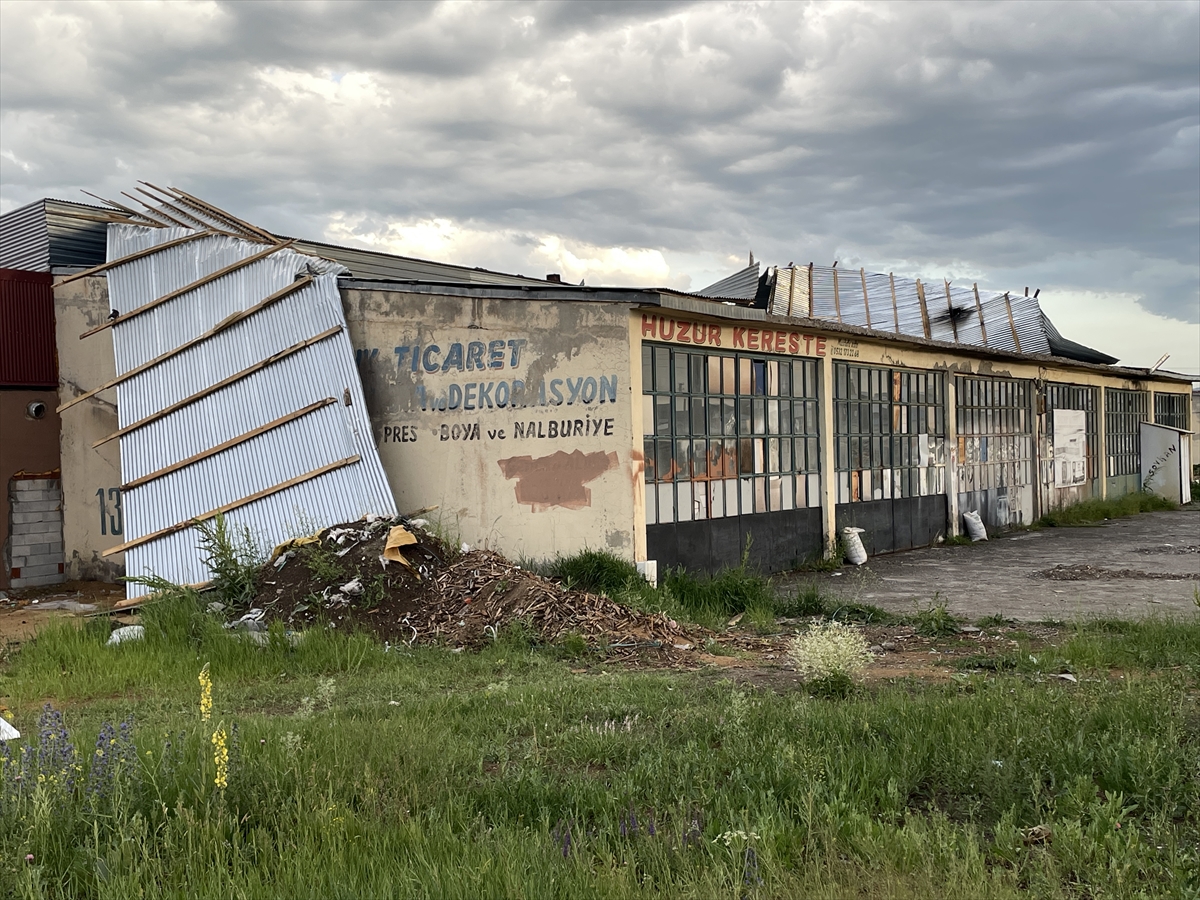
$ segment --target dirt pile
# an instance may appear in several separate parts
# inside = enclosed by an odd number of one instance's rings
[[[494,640],[501,632],[520,624],[545,641],[557,642],[576,634],[590,647],[616,656],[647,650],[673,655],[690,650],[697,642],[666,616],[633,610],[603,596],[567,589],[492,552],[451,548],[424,529],[422,520],[372,518],[336,526],[283,546],[262,568],[253,605],[265,610],[267,621],[283,621],[290,629],[322,625],[338,628],[368,630],[390,642],[447,644],[456,647],[480,647]]]

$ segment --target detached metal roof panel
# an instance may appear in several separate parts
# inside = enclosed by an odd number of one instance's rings
[[[1117,359],[1062,337],[1043,313],[1037,298],[968,288],[942,282],[925,284],[916,279],[830,267],[813,266],[778,268],[769,308],[774,315],[822,319],[915,337],[1032,354],[1051,354],[1093,363],[1115,363]]]
[[[395,515],[396,507],[376,450],[336,283],[343,267],[288,249],[278,251],[111,327],[118,377],[151,363],[117,387],[121,454],[126,529],[125,562],[130,576],[158,575],[183,584],[209,580],[191,520],[227,506],[230,526],[248,528],[263,551],[300,532],[371,514]],[[264,249],[263,244],[226,236],[211,236],[181,244],[108,271],[110,305],[124,315]],[[107,255],[114,260],[188,234],[189,229],[111,225]],[[293,285],[302,277],[312,280],[248,316],[207,335],[230,317]],[[145,586],[129,584],[128,597],[146,594]]]
[[[755,262],[745,268],[694,293],[707,297],[736,299],[752,301],[756,298],[760,277],[760,264]]]

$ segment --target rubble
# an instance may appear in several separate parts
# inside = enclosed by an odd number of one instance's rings
[[[367,517],[357,522],[337,525],[279,546],[262,567],[253,610],[237,622],[253,618],[259,629],[276,620],[293,629],[314,626],[368,630],[391,644],[444,644],[456,649],[482,647],[518,623],[538,638],[552,643],[577,634],[589,647],[617,656],[650,650],[675,656],[693,648],[698,642],[667,616],[634,610],[607,597],[565,588],[495,553],[478,549],[455,549],[428,532],[422,519]]]

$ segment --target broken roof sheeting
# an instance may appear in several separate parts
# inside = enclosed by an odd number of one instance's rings
[[[362,517],[366,513],[395,514],[395,504],[376,451],[336,285],[341,266],[286,248],[111,327],[118,377],[200,338],[195,344],[117,385],[126,538],[126,568],[130,575],[158,575],[180,584],[209,580],[194,528],[177,526],[226,506],[231,526],[247,526],[264,550],[301,531]],[[110,305],[124,314],[263,250],[263,245],[218,234],[178,245],[109,270]],[[111,261],[189,234],[188,229],[112,225],[107,255]],[[303,285],[211,336],[202,337],[227,318],[295,285],[300,277]],[[130,598],[147,593],[145,586],[129,584]]]
[[[985,291],[938,282],[923,284],[920,280],[855,270],[812,265],[778,269],[770,305],[772,314],[831,320],[878,330],[955,343],[1036,354],[1055,354],[1097,363],[1115,363],[1117,359],[1062,338],[1043,313],[1036,298]]]
[[[754,262],[745,268],[694,293],[703,296],[724,299],[730,299],[755,300],[758,289],[760,276],[760,266],[758,262]]]

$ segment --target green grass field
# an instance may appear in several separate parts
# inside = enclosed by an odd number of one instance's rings
[[[1035,661],[1023,646],[985,674],[956,674],[950,684],[874,683],[837,700],[740,688],[717,672],[627,671],[511,633],[477,655],[436,648],[384,648],[366,637],[312,632],[293,648],[280,633],[264,648],[231,638],[185,594],[146,610],[147,640],[106,648],[107,626],[52,626],[0,664],[0,696],[28,738],[7,748],[0,791],[0,895],[62,898],[205,897],[650,897],[727,898],[862,897],[1200,897],[1200,620],[1081,625]],[[202,721],[200,674],[206,663],[211,677],[212,718]],[[762,600],[751,591],[740,603],[751,609]],[[1052,676],[1074,672],[1076,684]]]

